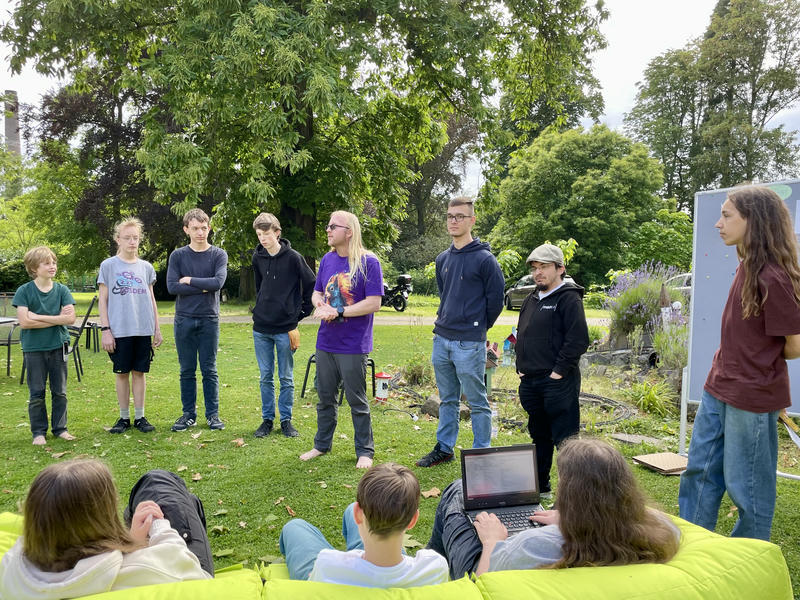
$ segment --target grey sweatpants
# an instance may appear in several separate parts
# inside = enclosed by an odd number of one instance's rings
[[[374,454],[374,446],[369,404],[366,393],[366,354],[337,354],[316,350],[317,393],[319,400],[317,406],[317,431],[314,441],[314,447],[321,452],[327,452],[331,450],[333,438],[338,418],[338,404],[337,400],[339,384],[343,384],[346,399],[350,407],[354,430],[354,439],[356,455],[372,458]]]

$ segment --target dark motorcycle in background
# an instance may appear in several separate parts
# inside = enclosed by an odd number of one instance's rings
[[[401,312],[405,310],[407,306],[407,301],[409,294],[413,291],[412,280],[411,276],[407,274],[402,274],[397,277],[395,286],[390,288],[384,279],[383,281],[384,291],[381,304],[383,306],[392,306],[396,311]]]

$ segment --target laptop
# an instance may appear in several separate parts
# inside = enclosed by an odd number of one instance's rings
[[[540,525],[528,519],[533,512],[543,510],[540,501],[536,463],[535,444],[522,444],[510,446],[473,449],[465,449],[461,451],[461,463],[464,504],[464,511],[471,521],[481,512],[495,513],[511,534]]]

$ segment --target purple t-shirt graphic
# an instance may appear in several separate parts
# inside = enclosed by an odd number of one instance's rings
[[[324,255],[320,262],[315,285],[315,291],[322,293],[324,302],[334,307],[353,305],[369,296],[383,296],[383,282],[381,266],[377,258],[371,255],[366,256],[366,281],[358,274],[350,281],[348,257],[341,257],[333,251]],[[343,322],[333,321],[322,321],[318,333],[316,348],[325,352],[344,354],[368,354],[372,349],[373,340],[372,336],[373,314],[345,318]]]

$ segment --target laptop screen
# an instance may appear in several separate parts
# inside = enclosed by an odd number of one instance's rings
[[[531,445],[466,450],[462,451],[462,471],[465,507],[472,505],[500,506],[521,503],[538,502],[538,492],[535,453],[535,447]]]

